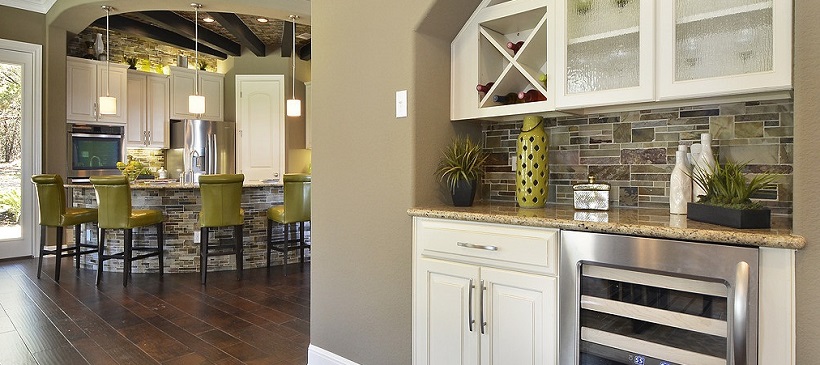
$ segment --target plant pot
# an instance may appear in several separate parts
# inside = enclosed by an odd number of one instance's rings
[[[687,206],[687,218],[692,220],[737,228],[745,229],[750,228],[770,228],[771,224],[771,213],[770,209],[755,209],[741,210],[705,204],[689,202]]]
[[[476,180],[466,181],[468,180],[458,180],[456,183],[454,188],[451,192],[454,206],[461,207],[465,207],[472,206],[474,199],[477,185]]]

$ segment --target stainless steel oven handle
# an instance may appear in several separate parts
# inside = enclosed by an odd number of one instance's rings
[[[748,263],[741,261],[736,265],[735,284],[734,293],[732,333],[732,344],[734,352],[734,359],[729,363],[736,364],[747,364],[747,343],[748,309],[750,267]]]
[[[123,138],[122,137],[122,135],[99,134],[80,133],[71,133],[71,136],[74,137],[96,138],[119,139]]]
[[[468,296],[468,327],[470,332],[473,332],[474,319],[473,316],[473,302],[474,280],[470,279],[469,283]]]
[[[484,245],[474,244],[462,242],[457,242],[458,247],[470,248],[486,250],[491,251],[498,251],[498,247],[496,246],[488,245]]]

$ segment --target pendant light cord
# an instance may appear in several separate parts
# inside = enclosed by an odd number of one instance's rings
[[[200,4],[192,4],[195,9],[195,67],[195,95],[199,96],[198,73],[199,69],[198,52],[198,11],[201,6]]]
[[[291,54],[292,62],[292,99],[296,99],[295,94],[295,21],[298,16],[291,16],[292,24],[292,56]]]
[[[109,18],[111,7],[109,6],[104,6],[106,13],[106,97],[109,97],[110,81],[110,51],[109,30]]]

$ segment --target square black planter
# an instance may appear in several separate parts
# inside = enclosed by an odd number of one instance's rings
[[[740,210],[717,206],[697,203],[688,203],[687,208],[687,218],[692,220],[737,228],[745,229],[748,228],[770,228],[771,222],[771,213],[770,209],[745,210]]]

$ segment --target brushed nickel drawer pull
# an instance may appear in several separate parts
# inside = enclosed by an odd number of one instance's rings
[[[474,244],[462,242],[458,242],[457,245],[460,247],[468,248],[481,249],[491,251],[498,251],[498,247],[496,246],[488,245],[484,245]]]

